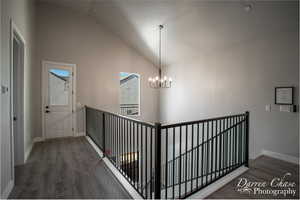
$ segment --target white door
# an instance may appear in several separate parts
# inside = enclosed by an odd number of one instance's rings
[[[43,100],[44,130],[44,136],[46,139],[53,138],[74,136],[73,120],[73,116],[72,112],[73,104],[73,69],[72,65],[65,64],[61,64],[49,62],[44,62],[43,65]]]

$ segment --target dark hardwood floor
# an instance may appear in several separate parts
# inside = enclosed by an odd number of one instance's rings
[[[250,169],[214,193],[207,197],[209,199],[279,199],[277,198],[286,199],[299,199],[299,165],[294,164],[275,159],[265,156],[261,156],[250,163]],[[260,188],[264,190],[288,190],[288,187],[271,187],[270,183],[275,177],[282,178],[286,173],[290,173],[291,175],[287,175],[284,180],[297,183],[295,187],[290,187],[291,189],[295,189],[296,191],[295,195],[289,194],[284,197],[284,194],[279,194],[275,196],[272,194],[262,194],[265,193],[261,191],[259,195],[257,189],[255,195],[253,189],[254,187],[250,187],[251,191],[246,191],[243,193],[239,192],[237,186],[241,178],[245,178],[249,181],[254,182],[265,182],[267,183],[266,187],[259,186],[255,188]],[[278,183],[279,181],[278,179],[273,183]],[[246,182],[244,181],[239,184],[242,185]]]
[[[83,136],[79,138],[73,138],[55,139],[35,144],[28,161],[25,165],[19,166],[15,168],[16,175],[15,176],[15,186],[9,197],[15,199],[38,199],[45,198],[49,199],[60,198],[71,198],[82,199],[86,198],[111,199],[127,199],[131,198],[130,196],[110,171],[101,160],[100,158]]]

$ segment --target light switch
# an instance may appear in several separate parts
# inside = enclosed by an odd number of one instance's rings
[[[269,104],[265,106],[265,110],[268,112],[271,112],[271,105]]]
[[[8,92],[8,87],[6,87],[2,85],[1,88],[1,94],[4,94]]]
[[[292,112],[292,107],[289,105],[280,105],[280,112]]]

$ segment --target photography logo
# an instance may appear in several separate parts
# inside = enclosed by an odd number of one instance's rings
[[[297,186],[295,182],[289,181],[288,178],[293,174],[289,173],[285,173],[282,177],[275,177],[270,181],[251,181],[246,178],[240,178],[238,182],[236,187],[238,192],[243,193],[241,194],[258,195],[269,195],[275,197],[281,195],[285,197],[288,196],[295,196],[296,194],[296,190]]]

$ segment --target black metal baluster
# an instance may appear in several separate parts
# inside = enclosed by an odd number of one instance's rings
[[[199,123],[197,123],[197,165],[196,169],[197,167],[196,178],[197,176],[196,183],[196,187],[198,190],[199,184],[199,147],[200,149],[199,143],[200,139],[198,138],[200,138],[199,133],[200,135],[199,130]]]
[[[213,165],[214,157],[213,159],[214,155],[214,148],[213,150],[214,142],[214,131],[213,124],[214,126],[214,122],[212,119],[211,124],[211,137],[210,139],[211,143],[211,147],[210,151],[211,155],[210,160],[211,158],[211,163],[210,170],[211,168],[210,173],[210,182],[212,182],[213,169]]]
[[[217,158],[218,154],[217,156],[218,148],[217,149],[218,145],[218,128],[217,130],[218,126],[218,120],[216,120],[215,123],[215,148],[214,146],[215,150],[215,155],[214,170],[214,179],[216,179],[217,175],[217,170],[218,172],[217,167],[217,160],[218,162]]]
[[[115,144],[115,152],[114,150],[115,154],[115,165],[117,165],[117,146],[118,148],[117,139],[118,139],[117,136],[117,117],[116,116],[114,122],[115,120],[114,130],[114,135],[115,139],[114,137],[115,142],[114,146]]]
[[[243,147],[243,155],[242,153],[243,159],[243,163],[245,164],[246,163],[245,160],[245,154],[246,140],[246,117],[243,119],[245,120],[243,124],[243,143],[242,141]]]
[[[128,154],[129,162],[129,174],[130,182],[132,182],[132,174],[133,176],[132,169],[132,130],[131,128],[132,124],[131,126],[132,122],[130,120],[129,122],[129,150]]]
[[[115,116],[111,116],[113,117],[113,125],[112,129],[113,143],[112,154],[112,158],[115,158]],[[115,159],[113,159],[114,164],[115,163]]]
[[[187,177],[188,179],[187,174],[187,161],[188,155],[187,157],[188,153],[187,155],[188,141],[188,127],[186,124],[185,128],[186,126],[185,131],[186,129],[185,136],[186,136],[185,139],[185,196],[187,193]]]
[[[144,158],[143,154],[144,156],[143,149],[144,151],[143,144],[143,139],[144,127],[141,123],[141,152],[140,156],[141,154],[140,160],[141,158],[140,164],[141,162],[141,193],[144,194],[143,191],[144,184],[143,181],[143,172],[144,174],[143,167],[144,163],[143,162],[143,156]]]
[[[242,120],[243,122],[243,118],[241,115],[240,119],[240,123],[239,128],[240,128],[239,131],[239,165],[243,164],[242,163],[242,155],[241,157],[242,153],[242,142],[241,138],[242,140],[243,128],[242,130],[243,126],[243,124]]]
[[[219,122],[219,126],[218,126],[220,130],[219,133],[219,155],[218,170],[218,175],[220,178],[221,174],[221,170],[222,156],[221,157],[222,151],[221,153],[222,147],[222,138],[223,132],[221,127],[222,121],[222,119],[220,119]]]
[[[245,125],[246,123],[245,127],[246,125],[246,134],[245,137],[246,135],[245,139],[246,139],[245,145],[246,143],[245,150],[245,166],[248,167],[249,167],[249,114],[248,110],[245,114],[246,116],[246,120]]]
[[[203,172],[204,164],[204,157],[203,159],[204,155],[204,137],[205,123],[202,123],[202,137],[201,142],[202,140],[201,145],[202,143],[201,148],[201,155],[202,153],[201,157],[201,161],[202,159],[201,163],[202,167],[201,165],[201,187],[202,189],[204,182],[203,183],[203,178],[204,170]]]
[[[136,132],[137,136],[137,159],[136,163],[137,161],[137,166],[136,171],[137,169],[137,174],[136,174],[138,182],[137,184],[137,188],[139,188],[141,186],[140,181],[139,166],[140,168],[140,150],[139,135],[140,134],[139,129],[139,125],[141,124],[137,123],[137,134]]]
[[[180,200],[181,194],[181,174],[182,162],[182,158],[181,160],[182,154],[181,156],[182,152],[182,128],[180,125],[180,141],[179,146],[180,144],[179,151],[180,151],[179,154],[179,160],[180,158],[179,163],[180,161],[179,166],[179,193],[178,197]]]
[[[153,156],[152,158],[153,154],[152,156],[153,152],[153,147],[152,149],[153,143],[153,128],[151,128],[150,135],[151,136],[150,139],[150,174],[151,184],[151,188],[150,192],[151,190],[150,198],[152,198],[153,192],[153,180],[152,173],[153,167],[152,169]],[[155,147],[156,149],[156,146]]]
[[[232,117],[232,132],[231,137],[232,143],[231,147],[232,145],[231,149],[232,148],[231,152],[232,152],[231,166],[231,170],[233,170],[234,164],[234,132],[235,130],[234,117]]]
[[[116,166],[117,162],[117,150],[116,152],[117,146],[117,139],[116,135],[117,131],[116,133],[117,125],[117,117],[114,117],[114,162]]]
[[[139,156],[138,157],[139,153],[139,142],[138,144],[139,139],[138,135],[139,135],[138,133],[139,123],[136,123],[135,128],[135,142],[136,146],[135,150],[136,148],[135,153],[136,151],[135,156],[136,154],[135,159],[136,161],[135,162],[137,163],[135,167],[135,180],[137,180],[136,183],[136,188],[138,188],[139,184],[138,170]]]
[[[228,167],[227,165],[228,169],[227,168],[228,172],[230,171],[230,167],[231,163],[230,165],[231,161],[231,129],[232,131],[231,124],[231,119],[229,116],[229,132],[227,140],[228,138]]]
[[[232,123],[232,119],[230,116],[230,125],[229,140],[229,171],[231,170],[232,162],[232,129],[233,131]]]
[[[134,168],[135,168],[134,164],[135,166],[134,161],[135,163],[134,158],[135,158],[134,154],[135,156],[134,141],[134,122],[131,121],[131,125],[130,129],[131,135],[131,155],[130,153],[131,157],[130,155],[131,159],[131,173],[130,171],[132,178],[132,184],[135,185],[134,174]]]
[[[205,182],[206,186],[208,182],[209,170],[209,121],[205,124],[207,124],[206,141],[206,160],[207,158],[206,163],[206,184]]]
[[[230,135],[231,127],[230,129],[231,125],[230,122],[230,118],[231,117],[227,118],[227,128],[228,132],[227,130],[228,133],[226,137],[226,157],[227,155],[226,160],[226,174],[229,170],[230,162]]]
[[[148,182],[148,172],[147,174],[148,170],[148,128],[146,125],[145,143],[146,154],[145,157],[145,177],[146,175],[145,179],[146,185],[145,184],[146,188],[145,187],[146,194],[146,199],[148,199],[148,184],[147,186]]]
[[[117,128],[116,126],[117,130],[117,165],[118,167],[116,168],[119,168],[120,164],[120,119],[121,118],[117,117]]]
[[[173,167],[173,172],[172,170],[173,174],[173,178],[172,183],[173,183],[172,188],[172,199],[176,198],[175,197],[175,179],[174,181],[175,177],[175,143],[176,145],[175,140],[175,129],[173,126],[173,163],[172,161]]]
[[[166,147],[165,152],[166,150],[165,154],[166,154],[165,161],[166,165],[165,163],[165,199],[169,198],[168,197],[167,188],[168,190],[168,180],[167,182],[168,178],[168,128],[166,128],[166,136],[165,147],[166,145],[165,149]]]
[[[234,152],[235,152],[234,161],[234,165],[237,166],[237,130],[238,126],[237,121],[237,117],[235,117],[235,131],[234,138],[234,142],[235,146],[234,144],[235,149]]]
[[[136,152],[137,154],[136,145],[136,123],[133,123],[133,163],[137,162],[136,161]],[[135,188],[137,183],[136,178],[136,166],[137,165],[133,164],[133,171],[134,183]]]
[[[110,126],[110,121],[109,114],[107,114],[106,121],[107,119],[107,123],[106,130],[107,128],[106,132],[107,134],[106,139],[107,141],[106,148],[103,153],[105,155],[110,156],[106,154],[108,153],[107,152],[110,148],[110,134],[109,129],[110,131],[110,127],[109,124]]]
[[[231,131],[231,152],[230,150],[231,154],[231,160],[230,169],[231,171],[233,167],[234,157],[234,139],[233,141],[234,137],[234,119],[235,118],[231,117],[231,128],[232,126]]]
[[[224,145],[225,151],[224,149],[225,153],[225,160],[224,173],[228,172],[227,171],[227,167],[228,165],[227,160],[228,162],[227,158],[228,156],[227,152],[228,144],[227,138],[228,134],[228,118],[226,118],[225,128],[226,132],[224,136]]]
[[[126,157],[126,174],[128,178],[129,176],[129,156],[128,158],[129,154],[128,155],[129,151],[129,127],[128,120],[126,120],[126,155],[125,153]]]
[[[194,162],[193,164],[194,156],[194,124],[192,124],[192,135],[191,146],[192,144],[191,148],[192,152],[191,153],[191,192],[193,189],[193,176],[194,164],[193,166]]]
[[[224,139],[225,141],[225,136],[226,132],[225,131],[225,119],[223,119],[222,122],[222,169],[221,167],[222,171],[222,177],[224,173],[225,157],[225,150],[224,143],[225,145]]]
[[[123,140],[123,148],[122,161],[122,165],[125,176],[126,175],[125,170],[126,159],[125,161],[126,156],[125,158],[126,152],[126,148],[125,150],[126,146],[126,141],[125,143],[126,139],[126,135],[125,132],[126,134],[125,124],[126,120],[123,120],[122,128],[123,132],[122,130]]]

